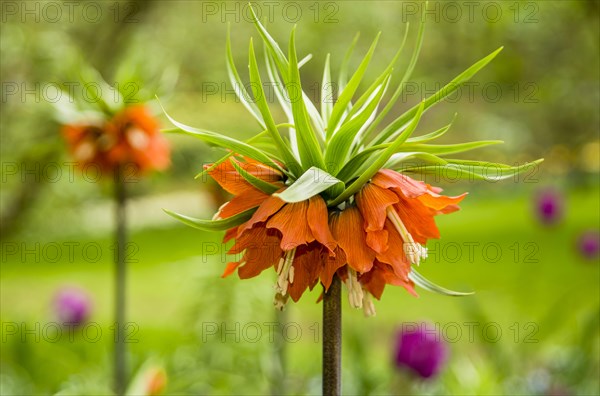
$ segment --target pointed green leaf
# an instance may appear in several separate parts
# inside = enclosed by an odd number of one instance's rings
[[[371,164],[370,157],[374,155],[376,151],[385,150],[390,144],[383,144],[385,145],[372,146],[364,149],[360,152],[351,157],[349,161],[347,161],[339,172],[336,172],[335,176],[346,183],[359,174],[362,173],[362,169],[366,168]]]
[[[230,158],[230,161],[238,173],[240,175],[249,183],[256,188],[270,195],[276,192],[280,187],[274,185],[253,175],[241,166],[239,164],[236,160]]]
[[[254,23],[257,29],[269,51],[273,56],[276,64],[285,81],[287,79],[288,69],[288,61],[285,56],[283,52],[280,48],[278,44],[270,35],[265,28],[260,22],[254,11],[253,7],[250,4],[249,8],[250,8]]]
[[[401,95],[406,84],[412,75],[414,68],[419,57],[422,46],[424,35],[425,19],[422,15],[420,21],[416,44],[407,68],[396,90],[386,105],[378,115],[366,132],[363,141],[370,136],[371,132],[375,130],[380,123],[387,115]]]
[[[196,179],[202,178],[209,172],[213,170],[229,158],[235,154],[231,152],[221,158],[216,161],[208,168],[203,170],[194,177]],[[268,130],[265,130],[245,141],[250,144],[259,142],[261,138],[268,134]],[[276,126],[279,127],[283,126],[287,126],[287,124],[280,124]],[[272,157],[278,160],[280,158]]]
[[[458,113],[455,113],[452,121],[447,125],[437,130],[427,134],[419,136],[409,138],[407,141],[408,144],[413,143],[421,143],[437,139],[446,133],[450,129],[456,118]]]
[[[227,30],[226,49],[226,63],[229,79],[234,88],[235,93],[243,105],[259,123],[264,130],[266,128],[265,123],[255,103],[250,101],[250,97],[243,84],[235,65],[231,48],[230,31],[230,23]]]
[[[492,140],[488,141],[479,141],[455,144],[441,145],[417,144],[406,144],[399,148],[397,152],[424,152],[439,155],[444,155],[460,153],[491,145],[500,144],[504,142],[500,140]]]
[[[348,67],[350,60],[352,54],[360,36],[360,32],[357,32],[354,37],[352,42],[347,51],[342,62],[339,74],[338,83],[338,94],[346,88],[347,81]]]
[[[343,193],[329,203],[329,206],[336,206],[344,201],[360,190],[367,181],[381,169],[381,168],[398,149],[404,142],[415,130],[421,118],[424,108],[424,103],[421,103],[411,123],[401,136],[400,136],[381,153],[373,162],[365,172],[361,174],[359,178],[354,181]]]
[[[268,106],[259,71],[254,51],[252,39],[251,38],[249,49],[249,69],[252,89],[255,101],[261,113],[266,125],[266,127],[285,161],[286,165],[291,172],[296,175],[300,174],[302,168],[294,156],[288,145],[286,145],[278,131]]]
[[[389,78],[382,83],[377,91],[373,92],[373,96],[370,101],[366,103],[360,111],[355,114],[354,118],[348,120],[335,132],[328,145],[325,157],[326,162],[330,171],[335,168],[339,167],[339,164],[345,162],[351,147],[357,135],[365,126],[368,120],[376,110],[383,96]]]
[[[405,172],[415,173],[423,175],[429,174],[434,175],[440,175],[449,180],[460,180],[460,179],[493,181],[493,182],[510,178],[516,175],[531,169],[543,161],[543,159],[539,159],[522,165],[513,167],[508,165],[485,162],[458,160],[449,160],[445,166],[434,165],[436,166],[421,166],[409,167],[402,170]]]
[[[330,117],[333,104],[333,84],[331,79],[330,62],[330,54],[327,54],[324,67],[321,90],[321,115],[324,122],[327,123]]]
[[[461,292],[450,290],[432,283],[420,274],[413,268],[412,268],[408,276],[415,284],[419,286],[428,291],[448,296],[455,296],[453,297],[473,295],[475,292]]]
[[[397,153],[392,156],[384,166],[384,168],[389,169],[394,169],[400,164],[409,160],[418,159],[430,163],[438,164],[443,165],[447,164],[447,161],[432,154],[421,152],[404,152],[402,153]]]
[[[231,150],[235,153],[247,156],[258,161],[273,167],[283,172],[285,171],[267,155],[262,151],[246,143],[227,136],[206,130],[192,127],[179,122],[172,118],[165,110],[161,103],[161,106],[165,115],[178,129],[163,131],[169,133],[182,133],[190,135],[200,139],[207,143],[212,144]]]
[[[359,108],[370,98],[377,87],[387,80],[389,75],[391,75],[394,69],[396,63],[402,53],[407,39],[408,33],[409,23],[407,23],[406,26],[402,42],[398,50],[388,65],[378,77],[371,85],[352,106],[352,108],[347,117],[351,117],[358,107]]]
[[[302,87],[299,72],[297,65],[297,57],[295,43],[295,30],[293,28],[290,36],[289,55],[289,83],[285,84],[291,101],[299,148],[302,164],[304,170],[314,165],[324,170],[325,166],[321,149],[311,126],[303,98]]]
[[[502,46],[495,51],[477,62],[456,77],[436,93],[425,100],[425,111],[447,97],[468,81],[479,71],[495,58],[499,52],[504,48]],[[419,105],[416,105],[403,114],[387,126],[375,140],[374,144],[378,144],[388,140],[392,140],[398,135],[409,120],[412,119]]]
[[[313,58],[312,54],[309,54],[306,56],[298,62],[298,68],[300,69]]]
[[[369,50],[356,71],[348,83],[340,93],[338,99],[333,107],[330,119],[327,128],[327,136],[332,136],[357,89],[371,60],[379,39],[381,33],[378,33]]]
[[[249,220],[257,209],[257,207],[246,210],[238,214],[224,219],[212,220],[199,219],[180,214],[163,208],[164,212],[185,224],[194,228],[207,231],[220,231],[229,229],[237,226]]]
[[[268,77],[273,84],[275,95],[280,105],[284,112],[289,123],[294,124],[293,115],[291,105],[287,99],[286,99],[284,86],[278,74],[273,56],[269,53],[266,45],[263,45],[264,56]],[[297,139],[296,132],[292,125],[292,127],[288,129],[288,133],[291,151],[296,158],[300,158]]]
[[[309,97],[305,92],[302,92],[302,98],[313,128],[316,133],[316,137],[322,142],[324,143],[326,138],[325,133],[326,126],[322,119],[321,115]]]
[[[233,152],[229,152],[224,156],[216,161],[208,167],[204,169],[193,178],[195,179],[204,178],[206,174],[207,174],[215,169],[227,160],[234,155]]]

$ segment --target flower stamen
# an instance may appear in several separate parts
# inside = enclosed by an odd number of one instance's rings
[[[419,265],[421,259],[427,259],[427,248],[418,243],[415,242],[412,236],[408,231],[397,212],[390,206],[387,209],[387,215],[404,242],[403,247],[404,252],[411,264]]]
[[[356,271],[349,267],[348,268],[348,276],[345,282],[348,289],[349,297],[349,302],[352,307],[357,309],[363,307],[363,291],[361,286],[358,280]]]
[[[372,296],[371,295],[368,291],[364,290],[363,295],[362,303],[363,305],[363,310],[365,317],[369,317],[377,315],[376,314],[376,312],[374,304],[372,300]]]
[[[286,303],[289,297],[287,291],[289,284],[293,283],[294,277],[294,269],[292,265],[295,257],[296,248],[286,252],[285,258],[281,258],[278,265],[277,272],[279,276],[275,285],[275,289],[276,293],[274,299],[274,304],[277,309],[282,310]]]

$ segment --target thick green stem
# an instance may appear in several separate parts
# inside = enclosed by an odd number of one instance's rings
[[[341,395],[341,340],[342,342],[341,333],[342,328],[341,321],[341,282],[338,276],[334,275],[332,283],[328,291],[324,293],[323,304],[323,333],[322,390],[324,396],[336,396]]]
[[[125,333],[126,288],[126,195],[124,179],[120,167],[115,172],[115,203],[116,208],[115,213],[116,229],[115,240],[116,244],[115,251],[115,302],[115,325],[114,368],[114,387],[115,393],[119,396],[124,395],[126,386],[126,356]]]

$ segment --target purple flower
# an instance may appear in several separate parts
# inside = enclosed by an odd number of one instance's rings
[[[589,230],[580,235],[578,242],[578,247],[581,255],[587,259],[592,260],[598,259],[600,250],[600,235],[598,231],[594,230]]]
[[[91,308],[91,301],[87,294],[82,290],[75,288],[64,288],[57,293],[54,303],[56,315],[61,324],[76,326],[83,324],[89,316]]]
[[[445,362],[448,354],[446,346],[442,340],[440,334],[433,328],[425,323],[419,324],[404,324],[402,330],[398,333],[395,354],[395,363],[398,368],[409,368],[424,379],[433,377],[438,374]]]
[[[558,222],[562,218],[563,212],[563,197],[557,190],[551,189],[547,189],[538,193],[536,200],[536,208],[537,214],[541,222],[547,224],[553,224]]]

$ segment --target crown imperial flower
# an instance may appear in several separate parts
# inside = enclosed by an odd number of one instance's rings
[[[234,196],[222,206],[211,220],[198,219],[166,210],[168,214],[197,229],[226,231],[224,242],[234,241],[228,253],[236,257],[225,266],[223,277],[236,273],[241,279],[253,278],[271,267],[276,274],[274,305],[281,309],[290,298],[297,302],[304,292],[320,283],[327,291],[337,275],[347,287],[350,306],[363,309],[367,317],[375,314],[373,298],[380,299],[386,285],[401,286],[415,296],[414,285],[447,295],[465,295],[433,284],[419,274],[414,268],[427,259],[427,240],[441,237],[434,220],[435,215],[453,213],[467,193],[453,197],[441,195],[441,189],[411,178],[409,174],[439,174],[449,167],[460,178],[497,180],[511,177],[535,165],[538,161],[515,167],[480,161],[452,159],[447,156],[502,142],[484,141],[445,145],[429,144],[449,130],[452,123],[430,133],[413,136],[424,112],[451,94],[496,56],[501,48],[475,63],[438,92],[414,106],[385,126],[380,125],[397,100],[416,63],[423,37],[423,24],[419,26],[418,39],[406,72],[396,87],[392,88],[393,68],[401,54],[404,43],[388,65],[363,93],[358,94],[358,88],[373,57],[379,36],[375,40],[357,69],[348,80],[347,65],[355,40],[347,55],[340,74],[337,97],[333,103],[328,99],[333,97],[329,54],[325,61],[320,110],[301,89],[300,68],[311,56],[299,60],[296,51],[294,29],[291,34],[287,57],[255,16],[254,21],[263,42],[265,68],[287,121],[276,123],[265,94],[252,39],[249,48],[249,68],[250,84],[243,85],[233,59],[229,35],[227,41],[227,64],[230,80],[240,100],[257,122],[262,132],[243,142],[218,133],[185,125],[166,115],[176,127],[168,132],[188,134],[229,151],[225,156],[202,170]],[[499,171],[492,177],[487,174],[490,166]]]

